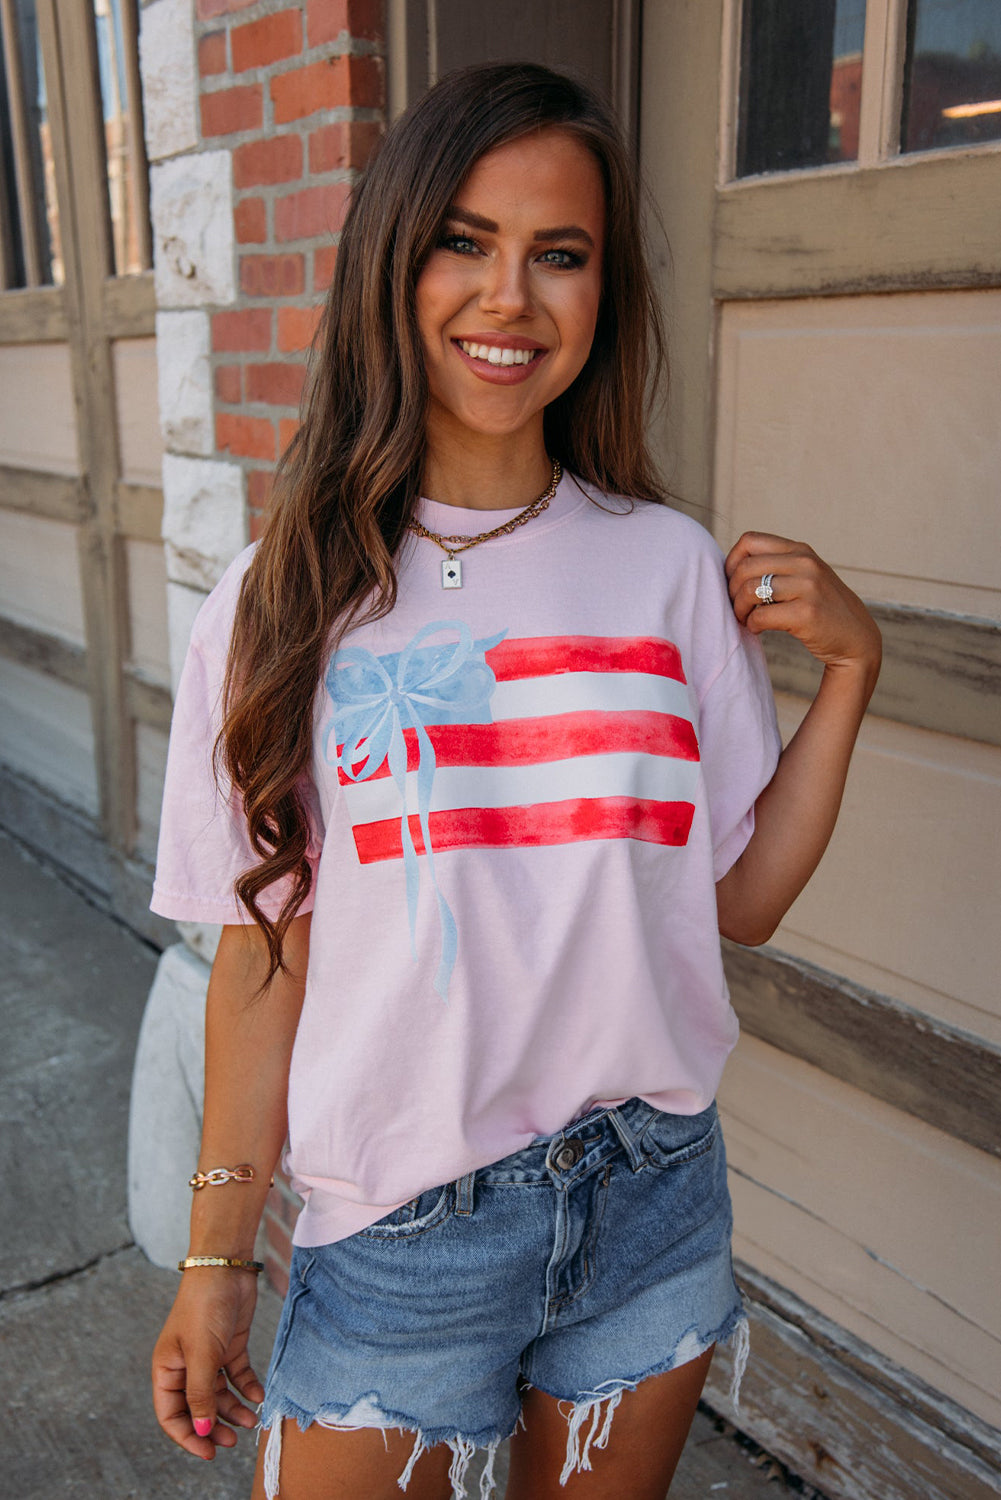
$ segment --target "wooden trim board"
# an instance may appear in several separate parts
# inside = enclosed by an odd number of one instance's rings
[[[82,646],[0,616],[0,654],[22,666],[44,674],[85,693],[89,691],[90,681],[86,650]]]
[[[135,721],[158,730],[167,735],[170,731],[173,703],[170,689],[162,684],[149,681],[133,668],[125,668],[125,703],[128,714]]]
[[[81,478],[10,466],[0,466],[0,509],[22,512],[52,520],[76,524],[82,520],[86,512],[86,492]]]
[[[994,1500],[1001,1490],[1001,1434],[751,1268],[738,1262],[734,1269],[745,1297],[751,1332],[751,1353],[740,1396],[740,1411],[735,1413],[727,1397],[732,1365],[730,1350],[718,1348],[704,1394],[706,1403],[832,1500]]]
[[[0,291],[0,345],[65,341],[68,336],[68,325],[63,286]]]
[[[108,336],[116,338],[154,336],[156,307],[152,270],[122,276],[108,277],[103,281],[101,293],[103,323]]]
[[[874,714],[917,727],[1001,746],[1001,622],[894,605],[871,603],[867,604],[883,634],[884,654],[882,671],[869,710]],[[777,631],[762,637],[774,689],[813,698],[823,670],[796,640]]]
[[[118,528],[121,535],[131,539],[161,543],[163,500],[162,490],[152,486],[146,486],[119,481],[116,490],[116,507]]]
[[[744,1030],[792,1056],[798,1057],[951,1135],[993,1155],[1001,1157],[1001,1052],[985,1041],[770,947],[751,949],[724,942],[724,961],[732,1002]]]
[[[713,296],[722,300],[1001,285],[1001,150],[992,145],[961,153],[915,153],[867,169],[853,164],[808,172],[790,172],[743,179],[718,190],[713,248]]]
[[[86,693],[90,685],[90,675],[85,647],[51,634],[0,616],[0,655],[34,671],[42,673]],[[127,663],[124,669],[124,693],[126,713],[130,722],[134,721],[169,734],[173,704],[170,690],[164,685],[151,681]]]

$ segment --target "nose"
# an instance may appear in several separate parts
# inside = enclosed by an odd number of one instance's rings
[[[508,322],[532,313],[533,307],[529,268],[521,257],[510,255],[499,255],[489,261],[480,301],[482,310]]]

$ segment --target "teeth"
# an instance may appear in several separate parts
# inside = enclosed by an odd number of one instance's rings
[[[460,346],[470,357],[483,360],[495,366],[526,365],[532,361],[537,351],[526,349],[503,348],[459,340]]]

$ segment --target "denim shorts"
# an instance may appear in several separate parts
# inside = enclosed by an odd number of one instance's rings
[[[735,1385],[746,1361],[746,1321],[730,1263],[731,1210],[723,1145],[714,1105],[692,1116],[667,1115],[636,1098],[616,1108],[593,1110],[560,1131],[455,1182],[428,1191],[378,1222],[329,1246],[294,1249],[289,1285],[266,1383],[260,1426],[269,1430],[264,1484],[270,1500],[278,1493],[282,1418],[343,1428],[398,1428],[415,1433],[413,1452],[399,1483],[404,1490],[421,1452],[442,1442],[451,1447],[453,1495],[466,1496],[465,1471],[477,1447],[488,1449],[480,1494],[492,1494],[493,1454],[518,1423],[521,1391],[530,1385],[567,1403],[568,1441],[562,1484],[575,1469],[590,1469],[590,1448],[605,1445],[620,1396],[647,1377],[671,1370],[738,1333]]]

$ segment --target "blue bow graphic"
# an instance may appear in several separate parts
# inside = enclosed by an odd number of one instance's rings
[[[410,829],[407,802],[407,754],[404,729],[416,731],[419,755],[417,773],[418,812],[430,877],[437,901],[442,938],[441,958],[434,988],[445,999],[458,950],[455,918],[437,882],[429,828],[429,816],[436,757],[426,726],[453,723],[491,723],[490,700],[497,681],[484,656],[507,632],[475,642],[467,625],[459,620],[425,625],[401,652],[379,656],[364,648],[350,645],[335,652],[325,682],[335,710],[324,740],[324,757],[330,762],[329,746],[332,733],[343,742],[338,764],[353,782],[370,778],[386,760],[401,797],[401,831],[412,954],[416,960],[416,922],[420,876],[418,858]],[[447,631],[456,634],[456,640],[431,646],[420,645],[429,637]]]

